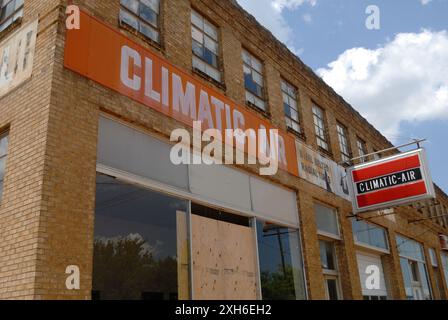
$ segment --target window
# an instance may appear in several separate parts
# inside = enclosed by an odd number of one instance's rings
[[[160,6],[160,0],[121,0],[120,17],[120,24],[130,27],[149,39],[157,43],[161,42],[160,41],[159,10]]]
[[[298,230],[278,226],[257,220],[257,235],[262,296],[263,300],[285,300],[306,299],[306,293],[301,255],[300,239]]]
[[[380,160],[381,158],[381,153],[378,153],[378,150],[374,149],[373,152],[374,152],[373,157],[374,160],[377,161],[375,160]]]
[[[222,81],[221,73],[219,69],[219,52],[218,33],[218,29],[193,9],[191,14],[192,32],[192,40],[193,62],[193,68],[205,74],[218,82]]]
[[[359,138],[358,137],[357,142],[358,156],[363,156],[367,155],[367,146],[365,141]],[[358,160],[362,163],[363,163],[367,161],[368,160],[367,157],[363,157]]]
[[[188,202],[143,188],[123,182],[105,175],[97,174],[97,181],[94,242],[93,275],[93,299],[118,300],[167,300],[188,299],[188,268],[185,267],[189,260],[187,246],[187,222],[186,213],[188,209]]]
[[[8,27],[23,17],[23,10],[24,0],[0,0],[0,32],[4,31]]]
[[[429,248],[430,257],[431,265],[434,267],[438,267],[438,264],[436,252],[434,248]]]
[[[406,294],[409,300],[418,300],[431,299],[431,292],[429,284],[429,280],[426,267],[422,245],[417,242],[407,238],[397,235],[396,239],[398,251],[400,256],[400,263],[404,281]]]
[[[340,300],[340,293],[338,272],[336,255],[334,246],[334,242],[323,241],[319,241],[321,263],[323,271],[326,291],[326,296],[328,300]]]
[[[448,254],[444,253],[442,253],[441,257],[443,269],[444,271],[445,279],[447,287],[448,287]]]
[[[313,114],[316,137],[318,146],[323,149],[327,151],[329,151],[329,147],[325,123],[325,117],[323,109],[315,105],[314,104],[312,108]]]
[[[337,269],[335,254],[334,245],[332,242],[324,241],[319,241],[321,263],[322,269],[336,271]]]
[[[297,100],[297,89],[293,86],[285,81],[282,80],[281,85],[283,100],[285,114],[287,127],[296,133],[301,134],[300,120],[298,107]]]
[[[353,233],[355,242],[365,244],[369,246],[376,247],[380,249],[387,250],[389,249],[387,239],[386,230],[378,226],[368,223],[364,221],[358,221],[355,219],[353,219],[352,222]]]
[[[347,128],[343,125],[339,123],[338,122],[337,127],[338,135],[340,148],[341,156],[341,160],[346,163],[350,163],[349,162],[352,157],[351,156],[351,151],[349,142],[348,137],[348,132]]]
[[[315,210],[316,222],[318,231],[326,235],[334,236],[338,238],[340,234],[339,231],[339,227],[338,223],[337,212],[333,209],[319,204],[315,204]]]
[[[0,135],[0,201],[1,201],[3,193],[3,189],[4,183],[5,172],[8,144],[8,137],[7,133],[5,133]]]
[[[244,78],[246,93],[246,101],[250,104],[261,110],[266,111],[266,107],[264,87],[263,72],[263,66],[260,60],[256,58],[251,54],[244,49],[242,54],[243,58],[243,62]]]

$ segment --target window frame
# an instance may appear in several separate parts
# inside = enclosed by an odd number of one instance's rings
[[[6,142],[6,149],[5,154],[1,155],[0,153],[0,160],[2,160],[4,164],[4,175],[0,180],[1,187],[0,192],[0,206],[1,204],[3,199],[4,193],[4,186],[6,175],[6,171],[8,155],[9,155],[9,130],[4,130],[6,131],[0,131],[0,141],[5,140]]]
[[[342,239],[341,234],[341,230],[339,218],[339,214],[338,209],[329,206],[320,202],[314,202],[314,207],[313,205],[314,211],[314,213],[316,224],[318,236],[319,235],[335,240],[340,240]],[[336,225],[338,233],[339,234],[334,234],[327,231],[321,230],[319,228],[317,224],[316,211],[316,205],[329,209],[332,211],[336,218]]]
[[[364,163],[368,161],[368,157],[364,157],[368,154],[367,146],[367,142],[363,139],[358,136],[356,140],[357,151],[359,158],[360,156],[359,161],[360,163]]]
[[[250,51],[242,47],[243,72],[245,95],[246,106],[247,105],[261,113],[269,114],[267,96],[265,74],[265,68],[263,60],[261,59]],[[247,67],[250,71],[251,81],[256,85],[260,86],[261,90],[261,96],[256,93],[252,91],[247,87],[246,78],[246,74],[245,70]],[[248,100],[248,94],[259,100],[264,104],[264,108],[259,107],[257,104],[252,102]],[[255,72],[259,77],[262,82],[262,85],[258,84],[255,80],[253,76]],[[256,69],[253,65],[253,59],[260,65],[260,70],[256,70]],[[245,59],[246,54],[250,59],[250,66]]]
[[[149,43],[154,46],[160,49],[162,45],[162,6],[161,2],[165,0],[158,0],[158,12],[155,12],[157,16],[157,27],[151,22],[145,19],[138,14],[134,12],[121,2],[125,0],[119,0],[119,16],[118,18],[119,22],[119,26],[131,32],[135,33],[138,37],[142,38]],[[149,28],[156,32],[158,40],[152,38],[141,31],[140,25],[143,21],[144,26],[145,25],[149,26]],[[126,15],[131,15],[137,21],[138,25],[138,29],[123,20],[122,15],[123,11]],[[142,0],[136,0],[140,6]],[[148,8],[154,12],[150,7]]]
[[[375,246],[369,243],[365,243],[357,239],[355,233],[353,229],[353,221],[352,224],[352,232],[355,245],[362,247],[382,253],[390,254],[390,245],[388,235],[388,231],[387,229],[383,227],[367,221],[360,220],[359,222],[361,222],[374,227],[380,229],[384,232],[385,241],[387,248],[383,248]],[[357,220],[352,220],[355,221]]]
[[[319,105],[313,102],[312,106],[313,122],[315,131],[316,142],[320,150],[323,150],[324,152],[331,153],[331,149],[329,136],[328,131],[328,126],[326,122],[326,113],[324,109]],[[320,144],[327,145],[324,147]],[[322,114],[318,114],[317,110]]]
[[[192,7],[190,15],[191,38],[192,44],[192,65],[193,71],[213,82],[219,86],[224,86],[224,79],[223,70],[221,40],[220,27],[213,22],[206,16],[199,11]],[[194,47],[195,42],[199,44],[202,48],[205,53],[206,49],[210,51],[216,58],[216,66],[212,65],[202,57],[195,52]],[[212,27],[215,28],[216,34],[216,39],[209,35],[205,29],[205,22]],[[216,53],[206,48],[206,38],[209,38],[212,42],[216,44]],[[203,40],[200,44],[193,36],[193,30],[196,30],[201,33]],[[201,28],[193,22],[193,15],[199,16],[202,20],[203,27]],[[207,67],[214,69],[219,75],[219,80],[215,78],[207,72]],[[199,61],[205,64],[205,71],[200,70],[198,67],[195,67],[195,59],[201,60]]]
[[[336,125],[341,156],[341,161],[343,161],[347,165],[351,163],[351,159],[353,158],[350,142],[349,134],[347,126],[338,121]],[[341,141],[345,139],[345,142]],[[346,150],[343,150],[345,146]]]
[[[5,31],[16,24],[20,24],[23,18],[24,10],[24,0],[0,0],[1,3],[0,8],[0,17],[3,10],[6,10],[6,8],[9,4],[14,3],[14,9],[9,15],[4,17],[3,20],[0,20],[0,35]],[[17,4],[17,3],[22,3],[18,5]],[[10,21],[8,23],[8,20],[12,20]]]
[[[285,114],[285,119],[287,130],[302,138],[304,134],[301,123],[302,121],[300,109],[299,104],[300,104],[299,97],[299,92],[298,88],[288,81],[283,78],[281,80],[281,90],[283,102],[283,106]],[[286,111],[287,107],[291,115],[291,111],[297,113],[297,120],[289,116]],[[294,101],[296,106],[296,109],[284,100],[286,99],[290,99]],[[293,126],[288,123],[291,121],[291,124],[294,124],[298,126],[298,131]],[[293,96],[287,91],[289,90],[293,91]],[[284,91],[285,86],[288,90]]]

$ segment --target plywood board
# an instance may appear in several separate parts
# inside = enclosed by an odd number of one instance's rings
[[[196,215],[192,215],[193,272],[195,299],[202,300],[252,300],[257,298],[256,255],[256,249],[253,231],[251,228],[220,221],[202,217]]]

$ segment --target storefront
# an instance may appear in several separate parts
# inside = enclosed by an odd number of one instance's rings
[[[105,117],[100,117],[98,154],[93,277],[93,299],[306,299],[306,293],[297,207],[296,193],[241,171],[224,166],[188,165],[174,165],[169,161],[170,145],[139,130]]]

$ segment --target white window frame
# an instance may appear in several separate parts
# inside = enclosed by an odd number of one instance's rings
[[[139,8],[137,12],[136,12],[131,9],[124,4],[124,2],[129,1],[133,1],[138,2],[138,9],[141,4],[145,5],[147,4],[142,3],[142,0],[120,0],[119,7],[119,21],[120,25],[133,30],[147,39],[152,42],[160,46],[161,40],[161,0],[150,0],[153,1],[158,1],[157,8],[147,6],[157,15],[157,25],[141,16]],[[125,16],[130,16],[137,21],[137,26],[134,26],[126,22]],[[151,36],[142,31],[143,30],[142,26],[152,31],[152,32],[156,37]]]
[[[330,151],[330,143],[328,135],[327,128],[325,113],[325,110],[316,104],[314,102],[312,108],[313,119],[315,131],[316,140],[318,147],[328,152]]]

